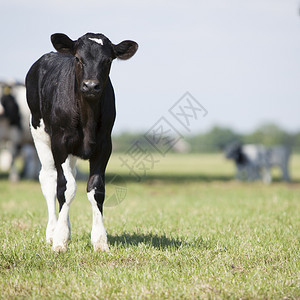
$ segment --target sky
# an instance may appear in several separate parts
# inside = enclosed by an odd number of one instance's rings
[[[0,79],[15,79],[23,81],[31,65],[43,54],[54,50],[50,40],[50,35],[57,32],[66,33],[73,41],[88,32],[103,33],[115,44],[127,39],[135,40],[140,46],[134,57],[126,61],[114,60],[110,76],[116,93],[117,117],[113,133],[128,131],[146,132],[161,120],[165,120],[182,134],[194,134],[205,131],[215,125],[229,127],[241,133],[251,132],[262,124],[272,122],[291,132],[300,131],[300,1],[292,0],[192,0],[141,1],[135,0],[123,1],[75,0],[69,1],[11,0],[1,4],[0,33],[1,38],[0,57]],[[176,118],[172,118],[170,111],[185,94],[208,112],[191,120],[188,130],[182,127]]]

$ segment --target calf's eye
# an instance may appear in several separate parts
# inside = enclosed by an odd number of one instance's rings
[[[80,60],[81,59],[76,56],[75,57],[76,63],[81,64],[79,65],[83,65],[82,61]]]

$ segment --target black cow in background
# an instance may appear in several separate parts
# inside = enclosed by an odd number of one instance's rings
[[[137,43],[130,41],[124,41],[119,44],[115,45],[106,37],[102,34],[89,33],[74,41],[64,34],[55,34],[50,37],[54,47],[58,52],[45,54],[32,66],[26,77],[27,99],[32,116],[31,121],[31,131],[42,166],[39,177],[42,190],[47,202],[49,217],[46,232],[46,239],[48,243],[53,242],[53,250],[58,252],[67,250],[67,244],[70,237],[69,208],[75,196],[76,189],[75,174],[75,162],[77,157],[90,160],[90,173],[87,188],[87,195],[93,209],[93,221],[91,239],[95,251],[109,251],[107,239],[102,217],[105,192],[105,169],[112,150],[111,133],[115,118],[115,99],[112,85],[109,76],[112,61],[116,58],[126,60],[134,55],[138,47]],[[59,215],[57,221],[55,206],[57,196],[59,204]]]
[[[29,128],[29,119],[30,113],[26,101],[26,90],[24,84],[11,81],[2,81],[0,84],[0,170],[2,171],[9,172],[9,177],[10,181],[18,181],[20,177],[28,178],[32,179],[37,178],[40,167],[36,152],[33,146],[33,142]],[[17,157],[20,157],[23,163],[23,169],[20,174],[15,162]]]
[[[3,109],[0,113],[0,117],[8,118],[7,119],[11,127],[16,128],[16,129],[21,131],[22,130],[21,123],[21,118],[20,114],[19,107],[14,96],[11,93],[11,88],[8,84],[3,87],[3,94],[1,98],[1,104],[3,108]]]

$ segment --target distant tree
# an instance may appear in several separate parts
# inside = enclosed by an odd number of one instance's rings
[[[275,124],[270,123],[268,124],[264,124],[256,129],[253,133],[242,135],[237,133],[231,129],[218,126],[214,126],[209,130],[207,132],[191,136],[185,136],[182,142],[187,143],[190,152],[198,153],[217,152],[222,151],[224,147],[233,142],[260,144],[268,146],[280,144],[290,146],[294,152],[300,152],[300,132],[293,134],[288,133]],[[127,152],[138,140],[139,146],[140,146],[147,151],[151,152],[155,151],[150,142],[145,139],[144,133],[124,133],[117,135],[113,135],[113,146],[114,152]],[[177,151],[179,149],[170,149],[170,152]],[[179,143],[174,146],[179,146]]]
[[[294,134],[293,139],[293,152],[300,152],[300,130],[298,133]]]
[[[217,152],[223,149],[227,145],[235,141],[241,141],[241,135],[237,134],[232,130],[228,128],[222,128],[218,126],[214,126],[212,129],[205,133],[187,139],[191,146],[191,150],[194,152]]]
[[[269,124],[264,124],[258,128],[252,133],[247,135],[244,135],[243,142],[246,143],[262,144],[268,146],[276,145],[281,144],[292,146],[293,142],[293,138],[291,134],[288,133],[283,130],[277,125],[272,123],[267,123]]]
[[[115,152],[126,152],[132,145],[136,141],[141,139],[142,134],[138,133],[133,133],[125,132],[120,134],[112,136],[113,150]]]
[[[241,140],[241,136],[230,129],[228,128],[223,128],[216,126],[215,125],[208,133],[207,131],[206,137],[207,141],[212,147],[212,149],[219,150],[224,148],[225,146],[234,141]]]

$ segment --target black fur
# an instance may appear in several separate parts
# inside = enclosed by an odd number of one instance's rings
[[[17,103],[15,97],[10,94],[6,94],[8,95],[3,95],[1,99],[1,103],[4,109],[4,116],[8,119],[11,126],[15,126],[20,129],[22,129],[21,124],[21,117],[18,104]]]
[[[245,165],[248,161],[247,156],[243,153],[242,149],[242,145],[239,143],[233,143],[229,145],[228,145],[225,150],[226,154],[226,157],[232,159],[239,165]]]
[[[239,146],[236,151],[237,151],[236,154],[235,160],[237,164],[241,165],[245,165],[248,161],[248,160],[245,154],[243,153],[242,148],[243,147]]]

